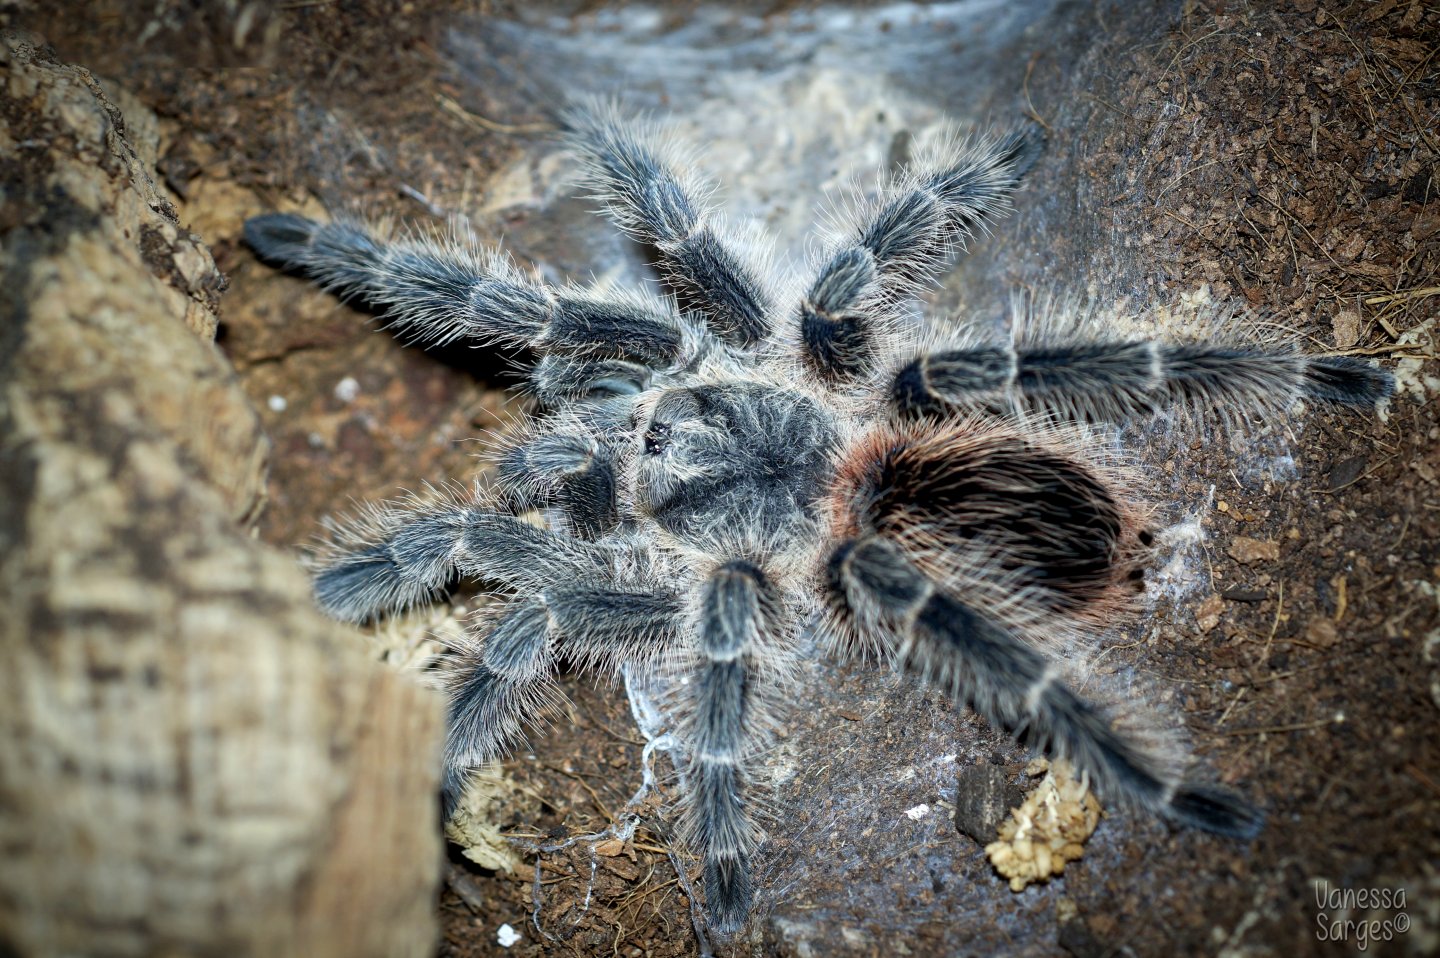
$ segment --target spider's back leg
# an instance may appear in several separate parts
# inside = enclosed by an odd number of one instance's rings
[[[1083,627],[1117,608],[1126,568],[1124,544],[1136,529],[1136,516],[1107,478],[1065,453],[1057,433],[1041,444],[999,426],[884,430],[854,447],[864,460],[844,473],[831,505],[838,540],[825,572],[833,626],[838,633],[886,650],[898,666],[936,682],[993,722],[1026,735],[1074,762],[1112,800],[1141,806],[1183,824],[1232,835],[1248,835],[1259,826],[1258,812],[1223,790],[1184,782],[1165,755],[1120,730],[1065,683],[1060,666],[1031,643],[1038,634]]]
[[[1109,799],[1146,808],[1182,825],[1240,838],[1252,837],[1261,827],[1261,814],[1238,796],[1218,787],[1180,781],[1159,758],[1122,733],[1096,708],[1067,686],[1053,664],[995,618],[924,576],[895,542],[873,536],[842,543],[833,553],[829,567],[832,610],[839,621],[880,636],[900,667],[933,680],[991,721],[1026,734],[1072,762]]]
[[[1170,409],[1198,412],[1215,408],[1232,415],[1286,408],[1300,397],[1352,407],[1372,407],[1395,391],[1392,374],[1369,363],[1349,357],[1310,356],[1289,349],[1268,350],[1255,346],[1184,344],[1135,339],[1073,339],[1005,347],[981,346],[922,355],[903,366],[891,380],[891,402],[901,414],[946,414],[1000,404],[1071,418],[1114,421]]]

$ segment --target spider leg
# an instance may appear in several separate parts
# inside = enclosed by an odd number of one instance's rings
[[[712,190],[709,182],[686,171],[673,158],[675,151],[647,129],[621,118],[613,108],[599,104],[570,111],[565,118],[571,147],[587,165],[590,182],[619,228],[658,251],[666,278],[686,302],[702,313],[713,332],[735,346],[753,346],[769,334],[768,312],[772,304],[759,270],[741,254],[740,244],[723,238],[703,197]]]
[[[622,590],[605,583],[589,583],[552,587],[536,597],[515,602],[504,610],[477,647],[464,653],[452,673],[443,776],[444,807],[447,819],[464,789],[469,770],[501,756],[518,738],[522,724],[532,720],[556,698],[548,683],[560,650],[583,666],[616,671],[625,663],[651,660],[678,641],[681,605],[676,596]]]
[[[293,214],[267,214],[247,220],[244,240],[266,261],[303,272],[331,291],[358,299],[382,311],[401,332],[426,345],[441,345],[461,338],[533,348],[539,352],[598,357],[622,357],[647,365],[669,366],[683,355],[690,333],[683,320],[644,299],[610,293],[603,297],[568,289],[554,289],[523,273],[504,254],[419,239],[382,243],[360,226],[342,221],[321,223]]]
[[[313,585],[318,604],[334,618],[357,623],[434,596],[456,572],[501,583],[520,592],[538,592],[555,582],[604,573],[608,568],[606,551],[566,535],[544,530],[514,516],[462,504],[445,503],[406,510],[394,510],[374,516],[342,535],[346,542],[319,562]]]
[[[807,363],[821,378],[834,383],[852,382],[870,373],[877,359],[874,337],[900,299],[914,291],[920,283],[938,273],[956,246],[1007,209],[1009,198],[1038,155],[1044,142],[1038,129],[1027,129],[965,152],[943,164],[926,165],[909,173],[883,202],[871,209],[822,265],[800,306],[799,325]]]
[[[764,573],[750,562],[735,560],[720,566],[705,585],[699,617],[699,663],[694,678],[694,714],[688,729],[692,794],[687,823],[703,857],[708,921],[719,934],[733,934],[745,924],[753,898],[751,859],[759,834],[745,803],[746,764],[761,728],[763,677],[757,672],[762,646],[776,619],[776,604]]]
[[[919,357],[901,368],[891,383],[891,402],[905,414],[944,414],[1012,399],[1022,406],[1073,418],[1118,420],[1167,408],[1237,407],[1246,410],[1282,407],[1301,397],[1350,406],[1373,406],[1394,392],[1393,376],[1383,369],[1349,357],[1318,357],[1292,352],[1134,340],[1106,342],[1080,342],[1008,349],[989,347],[947,351]]]
[[[619,521],[616,487],[616,464],[612,455],[590,436],[555,433],[541,436],[508,450],[498,462],[498,478],[519,508],[554,505],[560,508],[572,532],[581,539],[593,540],[614,529]]]
[[[464,791],[471,769],[500,757],[519,737],[522,724],[543,712],[556,696],[547,684],[554,667],[554,639],[543,602],[522,600],[511,605],[490,628],[481,645],[463,655],[451,675],[447,690],[449,699],[442,779],[443,816],[448,820]]]
[[[1064,684],[1045,657],[996,620],[926,578],[895,543],[874,535],[843,542],[832,554],[827,571],[832,611],[840,622],[864,635],[876,637],[889,649],[898,666],[940,681],[951,693],[991,721],[1014,730],[1023,729],[1072,762],[1108,798],[1147,808],[1177,823],[1220,834],[1248,838],[1261,828],[1261,814],[1239,797],[1220,788],[1177,781],[1156,758],[1120,732],[1097,709]]]
[[[554,409],[578,402],[602,402],[608,399],[636,395],[650,387],[654,370],[641,364],[618,359],[593,359],[551,354],[541,358],[529,376],[530,390],[545,408]]]

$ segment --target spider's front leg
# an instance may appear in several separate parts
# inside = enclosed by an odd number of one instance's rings
[[[650,387],[656,370],[643,364],[617,359],[596,359],[551,354],[543,357],[531,372],[529,379],[529,390],[546,409],[554,410],[576,403],[590,404],[637,395]]]
[[[602,296],[567,288],[555,289],[518,270],[506,255],[460,244],[414,239],[383,243],[357,224],[341,221],[321,223],[293,214],[267,214],[246,221],[245,240],[263,260],[302,272],[338,295],[353,297],[380,310],[400,332],[425,345],[442,345],[461,338],[533,348],[543,354],[626,359],[649,366],[666,367],[683,356],[693,335],[686,322],[661,305],[615,291]]]
[[[1006,212],[1010,197],[1038,155],[1043,141],[1039,129],[1029,129],[962,151],[957,159],[952,153],[921,164],[888,191],[889,197],[869,210],[821,266],[800,307],[798,321],[806,361],[820,378],[837,386],[866,378],[878,360],[876,338],[899,302],[923,281],[937,274],[951,254],[974,231]]]
[[[620,521],[617,493],[617,463],[612,451],[591,435],[557,432],[542,435],[508,449],[498,462],[498,479],[518,508],[556,505],[564,523],[573,534],[583,539],[594,540],[615,529]]]
[[[765,285],[761,269],[744,254],[744,244],[724,236],[704,198],[713,188],[704,178],[687,170],[674,148],[642,124],[621,118],[615,108],[594,102],[566,113],[565,122],[573,150],[586,162],[591,186],[605,203],[607,211],[623,230],[658,251],[666,278],[686,302],[702,313],[714,333],[733,345],[749,348],[767,337],[773,296]]]
[[[699,659],[693,679],[692,713],[686,731],[691,793],[687,810],[687,828],[702,854],[707,912],[710,926],[724,936],[738,931],[746,921],[753,901],[752,856],[759,837],[745,798],[747,764],[764,725],[769,677],[759,669],[767,647],[779,627],[779,603],[763,569],[745,560],[732,560],[718,567],[705,583],[698,623]]]

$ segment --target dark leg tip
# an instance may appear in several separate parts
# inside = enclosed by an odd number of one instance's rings
[[[359,623],[373,617],[395,593],[400,583],[400,571],[387,548],[378,546],[348,557],[321,570],[313,578],[313,590],[318,605],[328,614],[343,621]]]
[[[919,416],[940,411],[931,393],[922,367],[925,360],[917,359],[904,366],[896,375],[891,387],[891,394],[893,405],[898,412],[907,416]]]
[[[1374,406],[1394,393],[1395,387],[1393,375],[1386,370],[1365,361],[1350,357],[1328,357],[1309,360],[1305,372],[1305,390],[1307,395],[1325,401],[1352,406]]]
[[[1043,128],[1037,125],[1031,124],[1005,137],[999,146],[1001,154],[1012,164],[1015,178],[1019,180],[1030,170],[1043,152],[1046,144],[1046,134]]]
[[[442,825],[450,820],[455,812],[468,784],[469,774],[469,769],[458,768],[447,763],[442,774],[440,800]]]
[[[728,937],[737,934],[745,925],[753,900],[753,885],[749,870],[748,855],[738,854],[724,857],[707,857],[704,874],[708,926],[717,936]]]
[[[1254,838],[1263,829],[1264,817],[1260,810],[1234,793],[1213,786],[1184,786],[1173,796],[1165,812],[1166,817],[1177,824],[1236,839],[1247,840]]]
[[[309,248],[319,224],[302,216],[291,214],[272,213],[255,217],[246,221],[244,228],[244,241],[263,261],[284,265],[292,264]]]

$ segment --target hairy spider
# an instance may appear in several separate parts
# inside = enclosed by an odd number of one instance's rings
[[[1284,413],[1300,398],[1369,407],[1393,391],[1390,375],[1361,361],[1264,345],[1211,323],[1183,342],[1119,335],[1096,324],[1016,322],[1006,342],[918,319],[911,298],[972,232],[1000,215],[1042,146],[1035,130],[929,152],[855,213],[824,250],[808,286],[788,295],[704,202],[711,186],[654,130],[595,104],[566,114],[568,136],[610,218],[654,250],[673,298],[549,287],[501,254],[425,238],[384,243],[361,226],[272,213],[248,221],[245,238],[260,256],[381,309],[400,333],[428,345],[460,339],[528,347],[538,358],[528,382],[545,413],[501,452],[493,491],[377,510],[345,531],[315,571],[315,596],[332,616],[356,623],[434,597],[459,573],[514,593],[455,657],[445,754],[444,796],[453,804],[473,767],[502,755],[549,696],[558,659],[614,673],[626,665],[687,677],[682,700],[686,823],[702,860],[709,924],[723,934],[739,930],[752,907],[751,859],[760,836],[745,797],[757,754],[780,710],[809,626],[832,651],[875,650],[997,723],[1071,761],[1109,801],[1143,808],[1179,824],[1244,838],[1260,829],[1260,813],[1232,792],[1187,779],[1181,764],[1079,695],[1065,679],[1072,666],[1056,650],[1098,630],[1133,601],[1135,565],[1150,540],[1139,503],[1101,428],[1167,412]],[[549,521],[543,529],[518,515],[538,507]]]

